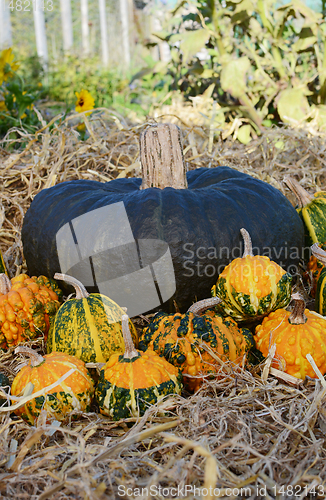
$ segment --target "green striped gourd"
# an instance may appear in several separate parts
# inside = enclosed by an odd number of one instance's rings
[[[319,191],[312,195],[305,190],[295,179],[289,178],[284,180],[287,185],[296,196],[298,205],[297,211],[303,220],[305,228],[305,246],[310,247],[313,243],[318,243],[322,244],[326,242],[326,191]]]
[[[95,293],[89,294],[81,283],[74,278],[57,272],[54,279],[63,280],[74,287],[76,291],[76,298],[72,298],[66,301],[59,309],[49,331],[47,343],[47,352],[64,352],[77,357],[85,362],[92,362],[105,363],[113,353],[123,353],[124,345],[121,323],[121,317],[124,311],[121,307],[108,297]],[[137,344],[137,333],[134,326],[130,320],[130,326],[134,339]]]
[[[255,318],[262,317],[279,308],[286,307],[290,301],[291,295],[291,287],[292,279],[291,275],[266,256],[253,255],[251,239],[249,234],[243,227],[240,231],[244,240],[244,252],[242,257],[234,259],[223,271],[219,276],[216,284],[212,289],[212,295],[218,297],[223,300],[217,307],[217,311],[226,316],[230,316],[239,322]]]
[[[319,247],[316,242],[311,248],[312,253],[321,263],[324,266],[319,274],[316,291],[315,300],[315,308],[316,312],[317,312],[323,316],[326,316],[326,251]]]
[[[133,343],[128,324],[128,317],[125,313],[122,317],[122,325],[125,348],[124,354],[114,354],[101,370],[95,395],[101,412],[115,420],[126,418],[133,416],[137,417],[144,414],[147,408],[157,402],[165,396],[176,393],[180,395],[182,387],[182,376],[180,370],[150,349],[144,353],[136,350]]]

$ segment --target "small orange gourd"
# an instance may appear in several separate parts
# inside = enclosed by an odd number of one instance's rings
[[[48,416],[58,420],[63,420],[72,413],[76,414],[80,412],[85,412],[89,411],[94,389],[92,380],[89,375],[84,362],[73,356],[62,353],[58,353],[54,352],[43,357],[31,349],[24,346],[16,347],[15,353],[21,353],[29,356],[30,360],[29,364],[21,369],[13,381],[11,391],[12,395],[17,396],[23,393],[29,384],[32,389],[31,394],[35,393],[44,389],[45,393],[29,401],[22,407],[15,410],[15,413],[31,424],[33,425],[43,409],[47,411]],[[50,389],[46,390],[47,387],[54,384],[72,369],[74,370],[71,374],[61,382]]]
[[[62,296],[62,292],[57,285],[55,281],[42,276],[29,278],[26,274],[22,274],[10,280],[6,274],[2,273],[0,276],[0,348],[5,349],[9,347],[47,334],[52,319],[58,310]]]
[[[317,377],[312,367],[306,357],[307,354],[311,354],[323,376],[326,372],[326,318],[305,308],[305,303],[301,295],[297,293],[291,296],[295,303],[292,312],[282,309],[273,312],[263,320],[262,324],[256,327],[256,341],[257,347],[265,357],[268,355],[270,347],[276,343],[276,350],[272,366],[283,370],[287,373],[295,377],[303,379],[307,376],[314,378]]]

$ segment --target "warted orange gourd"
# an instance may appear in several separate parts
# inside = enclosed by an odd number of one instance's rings
[[[51,321],[59,308],[62,297],[62,292],[58,287],[55,281],[47,278],[44,276],[30,278],[26,274],[22,274],[10,280],[5,274],[0,274],[0,347],[5,350],[9,347],[47,334]]]
[[[323,376],[326,372],[326,319],[320,315],[305,309],[305,302],[299,293],[292,295],[295,304],[292,312],[282,309],[273,312],[263,320],[262,324],[256,327],[256,339],[257,347],[265,357],[268,355],[270,347],[276,343],[276,350],[273,363],[273,366],[284,371],[292,376],[303,379],[307,376],[314,378],[318,378],[317,377],[312,367],[306,358],[306,354],[311,354]]]

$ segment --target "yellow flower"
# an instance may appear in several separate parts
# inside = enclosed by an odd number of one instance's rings
[[[77,96],[76,106],[75,110],[79,113],[86,111],[91,110],[94,108],[95,102],[93,98],[90,93],[86,90],[82,88],[81,92],[75,92],[76,98]]]
[[[7,81],[7,79],[12,77],[14,72],[19,68],[19,64],[15,61],[14,60],[14,55],[11,48],[10,48],[3,50],[0,55],[0,85],[4,82],[2,81]],[[8,67],[9,65],[10,69],[8,71]]]

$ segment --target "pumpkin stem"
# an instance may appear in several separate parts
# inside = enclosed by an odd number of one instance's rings
[[[89,294],[83,284],[80,282],[75,278],[65,274],[57,273],[54,275],[54,279],[58,280],[62,280],[66,282],[74,287],[76,291],[76,299],[81,299],[86,298],[90,295]]]
[[[300,185],[298,181],[290,177],[287,178],[283,180],[287,186],[295,195],[297,199],[298,207],[302,208],[311,202],[314,198],[314,196],[309,193]]]
[[[39,354],[34,350],[25,346],[19,346],[14,350],[15,354],[19,354],[20,353],[29,357],[31,361],[31,366],[34,367],[38,366],[46,360]]]
[[[0,293],[5,295],[6,294],[11,290],[12,285],[10,280],[6,274],[5,273],[1,273],[0,276]]]
[[[240,231],[244,241],[244,252],[242,256],[242,258],[246,257],[247,256],[253,256],[252,245],[252,243],[251,238],[247,230],[243,228],[241,228]]]
[[[142,181],[141,189],[146,189],[152,187],[156,187],[162,189],[166,187],[172,187],[176,189],[187,189],[186,171],[181,142],[181,132],[179,127],[174,124],[165,123],[165,124],[158,123],[150,126],[140,135],[140,155],[142,170]]]
[[[212,298],[205,299],[197,302],[192,305],[187,311],[187,313],[191,312],[195,315],[199,315],[205,310],[211,307],[218,305],[221,301],[221,299],[217,297],[210,297]]]
[[[294,293],[291,298],[295,301],[295,304],[292,312],[288,319],[289,323],[292,324],[297,325],[306,323],[307,319],[306,315],[304,314],[305,308],[305,302],[301,294],[299,293]]]
[[[129,318],[127,314],[123,314],[125,315],[122,315],[122,330],[125,347],[124,358],[127,359],[131,359],[135,357],[138,357],[138,352],[135,348],[131,335],[129,327]]]
[[[326,253],[323,249],[319,247],[318,243],[315,243],[310,247],[313,255],[325,266],[326,266]]]

